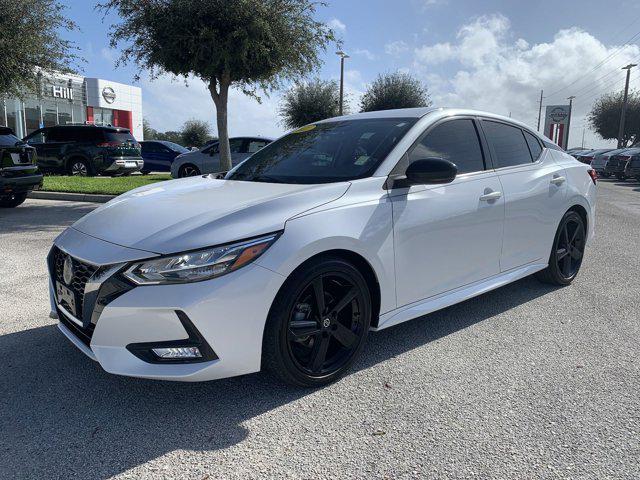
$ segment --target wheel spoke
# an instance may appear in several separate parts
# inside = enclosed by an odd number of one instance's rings
[[[574,260],[579,260],[582,258],[583,254],[580,250],[580,249],[576,247],[572,247],[570,252],[571,256]]]
[[[572,256],[568,255],[563,258],[562,263],[563,261],[562,271],[565,276],[568,277],[571,275],[571,257]]]
[[[323,279],[322,275],[313,280],[313,288],[319,317],[323,316],[325,311],[324,292]]]
[[[302,338],[318,334],[320,330],[316,321],[310,320],[301,320],[297,321],[291,321],[289,325],[290,325],[290,331],[291,335],[295,338]]]
[[[328,336],[320,336],[315,339],[317,340],[312,351],[311,356],[311,362],[310,367],[312,371],[316,373],[320,371],[325,361],[330,339]]]
[[[346,306],[350,304],[353,299],[355,299],[359,292],[356,287],[352,287],[345,295],[333,308],[329,314],[336,315],[342,311]]]
[[[564,244],[567,249],[570,243],[569,240],[568,228],[568,224],[565,224],[563,230],[563,235],[565,243]]]
[[[557,250],[557,258],[558,262],[568,255],[569,254],[569,250],[565,248],[561,248]]]
[[[336,330],[333,333],[334,338],[344,346],[350,348],[354,345],[358,338],[358,336],[352,331],[342,324],[338,322]]]

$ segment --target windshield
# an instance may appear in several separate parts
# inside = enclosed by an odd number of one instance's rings
[[[163,142],[163,143],[171,149],[177,152],[181,153],[185,153],[190,151],[190,150],[178,144],[171,142],[167,141]]]
[[[11,134],[0,134],[0,146],[6,146],[4,147],[10,146],[14,146],[18,143],[22,143],[21,142],[15,135]]]
[[[308,125],[297,130],[266,146],[229,172],[224,179],[231,180],[256,181],[279,183],[312,184],[338,182],[371,176],[386,156],[417,120],[416,118],[380,118],[374,119],[348,120]]]

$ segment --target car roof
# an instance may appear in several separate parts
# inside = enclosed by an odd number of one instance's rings
[[[7,127],[0,127],[0,135],[15,135],[14,131],[11,128]]]
[[[382,118],[421,118],[433,112],[440,112],[444,114],[457,115],[479,116],[491,119],[499,120],[516,125],[540,136],[532,127],[524,123],[509,117],[489,112],[471,109],[454,108],[446,107],[420,107],[418,108],[410,108],[356,113],[322,120],[314,123],[323,123],[337,121]]]
[[[110,126],[96,125],[90,124],[92,125],[56,125],[49,127],[45,127],[42,129],[64,129],[71,128],[92,129],[100,129],[115,132],[129,132],[130,134],[130,129],[125,127]]]

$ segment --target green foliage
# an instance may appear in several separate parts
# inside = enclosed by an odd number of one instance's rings
[[[171,180],[170,174],[156,174],[154,175],[134,175],[110,178],[98,177],[64,176],[45,176],[42,189],[44,191],[81,193],[92,194],[99,194],[118,195],[135,188],[160,181]]]
[[[39,88],[38,72],[49,73],[54,71],[72,72],[80,59],[74,52],[78,50],[71,42],[61,38],[60,33],[77,29],[76,25],[61,14],[66,7],[56,0],[0,0],[0,96],[22,97],[29,92],[37,92]]]
[[[192,119],[185,122],[181,132],[182,142],[181,144],[188,147],[200,147],[206,143],[211,137],[210,133],[211,129],[208,123],[201,120]]]
[[[279,112],[283,125],[289,129],[293,129],[321,120],[339,115],[339,87],[336,81],[330,81],[315,79],[310,81],[297,83],[285,93],[280,105]]]
[[[313,17],[319,4],[314,0],[166,0],[108,0],[98,6],[105,11],[115,11],[122,21],[112,27],[110,45],[123,47],[118,63],[134,62],[141,70],[148,70],[152,77],[165,73],[186,78],[193,76],[200,78],[207,84],[217,111],[217,122],[221,145],[222,169],[231,167],[227,123],[228,89],[234,85],[254,97],[258,89],[268,91],[278,87],[283,81],[299,79],[320,65],[319,51],[327,46],[334,38],[333,32],[324,24]]]
[[[430,106],[431,103],[426,86],[418,79],[407,73],[395,72],[396,73],[380,74],[369,87],[361,99],[361,111],[365,112],[403,108],[424,107]]]
[[[619,131],[621,112],[624,92],[605,94],[596,101],[588,117],[588,121],[591,128],[601,137],[606,140],[617,139]],[[623,147],[634,144],[640,140],[640,94],[636,91],[629,92],[627,108],[625,116],[625,127],[623,135]]]

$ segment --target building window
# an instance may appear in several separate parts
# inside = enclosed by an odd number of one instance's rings
[[[87,119],[86,114],[86,107],[83,105],[78,105],[74,104],[73,106],[72,104],[72,122],[78,124],[86,122]]]
[[[72,105],[66,102],[62,102],[57,105],[58,109],[58,125],[64,125],[72,123]]]
[[[40,105],[38,99],[29,99],[24,101],[25,128],[25,135],[28,135],[34,131],[40,128],[41,120],[41,112]]]
[[[43,123],[45,127],[49,127],[54,126],[58,124],[57,111],[57,105],[55,101],[43,101],[41,106],[42,110]]]

